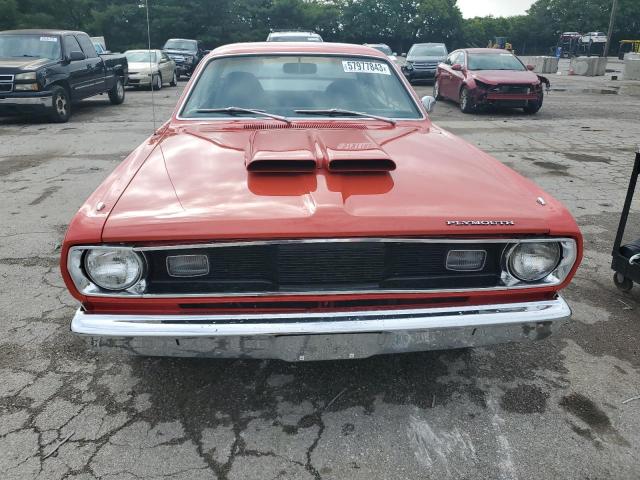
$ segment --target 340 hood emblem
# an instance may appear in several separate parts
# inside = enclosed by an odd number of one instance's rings
[[[512,220],[448,220],[447,225],[465,226],[486,225],[515,225],[515,222]]]

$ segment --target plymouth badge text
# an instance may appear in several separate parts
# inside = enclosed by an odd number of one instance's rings
[[[467,226],[476,225],[515,225],[515,222],[512,220],[448,220],[447,225]]]

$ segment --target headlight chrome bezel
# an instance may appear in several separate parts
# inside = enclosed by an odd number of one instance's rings
[[[505,248],[502,259],[502,273],[501,280],[506,287],[525,287],[554,286],[563,283],[571,271],[577,259],[577,245],[575,239],[565,238],[538,238],[536,239],[524,239],[520,241],[512,243]],[[515,254],[519,246],[526,243],[556,243],[559,247],[559,259],[549,273],[537,279],[531,280],[522,280],[513,270],[511,257]]]
[[[85,247],[72,247],[68,254],[68,262],[67,269],[77,289],[84,295],[112,296],[124,295],[128,296],[142,294],[146,288],[146,282],[145,278],[148,271],[146,259],[142,253],[136,251],[133,247],[121,246],[89,246]],[[138,273],[133,281],[118,289],[109,288],[101,285],[92,276],[87,267],[86,262],[87,255],[93,251],[102,251],[126,251],[134,254],[139,267]]]

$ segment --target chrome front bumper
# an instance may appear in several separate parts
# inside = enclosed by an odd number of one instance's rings
[[[136,355],[198,357],[281,359],[288,361],[298,361],[365,358],[371,355],[480,346],[500,343],[541,339],[547,337],[571,317],[571,310],[562,297],[546,301],[476,306],[402,310],[384,310],[341,312],[269,314],[180,315],[142,315],[90,314],[78,309],[71,324],[72,332],[84,336],[94,349],[123,351]]]
[[[128,74],[128,86],[150,86],[152,83],[152,78],[150,75],[140,74],[142,75],[132,74]]]
[[[48,108],[53,107],[53,102],[51,93],[46,94],[46,91],[45,94],[38,95],[20,96],[15,95],[0,98],[0,106],[17,106],[40,107]]]

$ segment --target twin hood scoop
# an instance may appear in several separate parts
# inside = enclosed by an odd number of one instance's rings
[[[250,138],[245,154],[245,162],[248,172],[295,173],[307,173],[323,168],[333,172],[355,173],[360,172],[387,172],[396,169],[396,164],[389,156],[365,131],[353,130],[326,131],[292,130],[279,132],[276,136],[267,131],[256,131]]]

